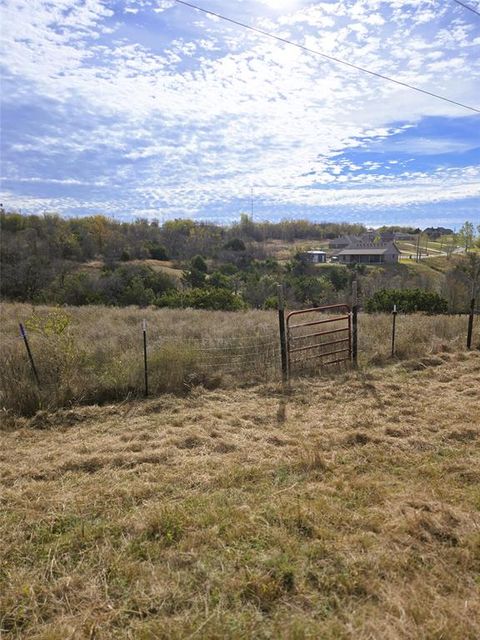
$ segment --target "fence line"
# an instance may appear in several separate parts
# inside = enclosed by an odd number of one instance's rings
[[[148,327],[148,364],[146,358],[145,329],[142,355],[142,332],[141,325],[134,329],[135,339],[128,333],[120,334],[119,339],[110,343],[105,335],[105,346],[99,341],[87,346],[82,340],[82,333],[73,333],[73,327],[66,333],[50,335],[38,332],[31,339],[31,352],[35,359],[42,384],[40,389],[29,383],[32,376],[26,354],[22,353],[21,366],[11,383],[12,394],[16,384],[24,382],[30,385],[30,391],[46,402],[49,396],[59,397],[58,403],[84,398],[96,398],[96,389],[114,390],[120,398],[122,393],[133,395],[144,393],[148,395],[182,388],[197,376],[199,381],[216,380],[216,374],[232,376],[233,380],[248,382],[280,380],[282,373],[281,347],[278,330],[254,332],[255,327],[251,328],[252,336],[245,335],[246,327],[241,335],[204,336],[184,338],[157,332],[152,322]],[[325,361],[324,366],[316,365],[306,357],[295,355],[291,362],[296,364],[300,375],[323,371],[331,365],[338,365],[337,361]],[[377,339],[381,357],[388,357],[397,345],[390,342],[391,334],[388,325],[388,354],[383,335]],[[406,330],[412,332],[415,323],[404,322],[408,316],[398,315],[396,329],[401,338]],[[337,346],[332,354],[324,351],[332,348],[329,343],[320,342],[310,346],[324,356],[335,357]],[[299,335],[301,345],[310,335]],[[455,335],[464,343],[463,331]],[[76,386],[74,379],[77,375],[81,383]],[[475,336],[479,332],[475,322]],[[123,339],[126,347],[122,351]],[[187,331],[182,325],[180,331]],[[369,346],[364,344],[361,351]]]

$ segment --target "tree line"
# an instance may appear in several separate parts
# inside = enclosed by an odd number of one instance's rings
[[[279,282],[284,285],[287,303],[291,308],[341,302],[349,298],[353,277],[358,280],[361,295],[367,300],[384,288],[433,290],[438,287],[423,273],[414,273],[401,265],[393,272],[378,267],[370,270],[360,266],[349,268],[335,264],[323,265],[320,270],[308,262],[301,253],[293,254],[288,262],[279,262],[266,254],[265,241],[324,240],[345,234],[357,235],[366,231],[363,225],[355,224],[285,220],[277,223],[252,221],[246,214],[229,227],[183,219],[173,220],[162,223],[140,219],[133,222],[120,222],[101,216],[66,219],[50,214],[39,216],[8,212],[0,208],[0,291],[3,299],[70,305],[101,304],[119,306],[131,305],[236,310],[244,308],[268,309],[276,307],[276,287]],[[444,278],[449,287],[437,292],[445,299],[440,309],[459,310],[467,298],[468,278],[455,267]],[[182,277],[174,277],[164,270],[151,268],[147,260],[171,261]],[[385,231],[410,231],[401,227],[383,227]]]

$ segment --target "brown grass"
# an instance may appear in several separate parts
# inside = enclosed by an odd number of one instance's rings
[[[141,260],[132,260],[127,264],[142,265],[147,266],[158,272],[163,272],[170,276],[175,280],[180,281],[183,274],[183,270],[176,267],[172,261],[163,261],[151,259],[145,259]],[[100,276],[105,266],[104,261],[95,260],[83,264],[79,267],[79,271],[83,271]]]
[[[343,374],[335,378],[297,381],[287,395],[274,385],[245,389],[208,391],[195,388],[186,399],[165,395],[160,399],[39,414],[32,419],[19,418],[2,435],[0,458],[0,626],[2,638],[57,639],[235,639],[476,640],[480,635],[480,472],[480,356],[479,352],[431,356],[388,367]]]
[[[47,410],[79,404],[101,403],[141,396],[144,390],[142,320],[146,317],[148,324],[150,391],[153,396],[168,392],[185,394],[198,385],[208,388],[228,388],[278,380],[280,363],[277,313],[272,311],[220,312],[185,310],[90,307],[71,308],[35,307],[25,304],[4,304],[0,306],[2,330],[2,346],[0,356],[0,408],[9,414],[33,415],[38,409]],[[447,316],[430,317],[418,315],[398,317],[397,359],[405,359],[463,348],[466,338],[466,318]],[[387,315],[362,315],[359,324],[359,360],[361,366],[387,363],[390,359],[391,318]],[[35,385],[18,328],[19,320],[27,325],[30,343],[41,380],[41,389]],[[480,327],[478,321],[475,326],[474,345],[480,347]]]

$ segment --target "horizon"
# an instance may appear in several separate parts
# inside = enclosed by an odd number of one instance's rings
[[[2,201],[7,209],[18,209],[27,214],[54,211],[65,218],[99,214],[118,220],[187,218],[226,225],[253,210],[255,222],[303,219],[314,221],[361,223],[374,228],[384,225],[458,228],[467,220],[480,224],[480,117],[461,107],[388,83],[168,0],[91,0],[80,6],[74,0],[40,1],[32,5],[24,0],[4,0],[2,14],[10,29],[2,34]],[[339,7],[337,2],[236,0],[223,9],[220,0],[199,0],[198,5],[290,40],[477,108],[480,76],[480,18],[453,2],[438,4],[432,0],[350,0]],[[469,5],[480,10],[480,0],[471,0]]]
[[[222,222],[217,219],[197,218],[190,218],[186,216],[180,216],[163,220],[154,217],[148,218],[136,217],[138,218],[121,219],[114,214],[110,215],[106,215],[98,212],[72,215],[64,214],[54,211],[48,211],[32,213],[14,209],[10,210],[3,208],[4,214],[18,214],[24,216],[56,216],[66,221],[73,220],[79,220],[99,216],[114,224],[134,224],[145,220],[150,224],[156,222],[160,227],[166,222],[178,220],[189,220],[197,224],[207,224],[226,228],[241,223],[241,216],[246,215],[255,224],[270,224],[293,223],[301,221],[321,225],[350,225],[361,224],[369,231],[383,228],[398,227],[402,229],[406,229],[410,228],[419,229],[423,232],[428,228],[446,228],[456,233],[463,224],[468,223],[475,224],[470,220],[465,220],[460,224],[447,226],[438,224],[423,226],[403,224],[386,224],[370,225],[355,221],[350,221],[346,219],[340,219],[336,220],[325,218],[317,220],[299,216],[290,218],[286,217],[275,219],[266,217],[261,219],[256,219],[252,217],[246,212],[241,212],[237,219],[233,218],[229,221]],[[0,211],[3,206],[0,202]]]

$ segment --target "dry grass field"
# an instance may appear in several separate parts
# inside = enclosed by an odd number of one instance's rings
[[[213,390],[195,389],[184,399],[168,394],[153,400],[85,407],[15,419],[0,434],[0,637],[39,640],[127,639],[136,640],[310,639],[315,640],[478,640],[480,632],[480,352],[439,353],[380,368],[294,382],[289,394],[272,383],[246,389]]]
[[[262,242],[260,246],[264,249],[266,255],[284,263],[292,259],[293,255],[298,252],[307,251],[313,249],[320,249],[326,251],[329,249],[329,242],[325,240],[299,240],[297,239],[291,242],[280,240],[267,240]]]
[[[32,415],[39,409],[52,409],[80,404],[102,403],[142,396],[143,390],[143,350],[142,319],[147,318],[149,351],[150,391],[153,396],[167,392],[186,394],[199,385],[208,388],[230,388],[279,380],[279,360],[278,315],[273,311],[220,312],[188,310],[88,307],[57,308],[24,304],[1,304],[0,311],[2,331],[0,355],[0,407],[6,420],[13,415]],[[397,359],[405,359],[465,348],[467,320],[465,316],[434,316],[413,315],[397,317]],[[361,367],[388,363],[390,359],[391,316],[387,314],[369,315],[360,313],[359,328],[359,361]],[[18,321],[25,324],[41,382],[41,389],[37,389],[32,376],[23,342],[19,336]],[[477,319],[475,324],[473,345],[480,348],[480,323]]]
[[[140,265],[147,266],[158,272],[162,272],[168,275],[177,281],[181,280],[183,274],[183,270],[175,267],[171,261],[163,261],[151,259],[144,259],[142,260],[132,260],[127,264],[134,265]],[[99,278],[101,274],[105,263],[99,260],[94,260],[81,265],[78,271],[83,271],[92,274],[96,274]]]

